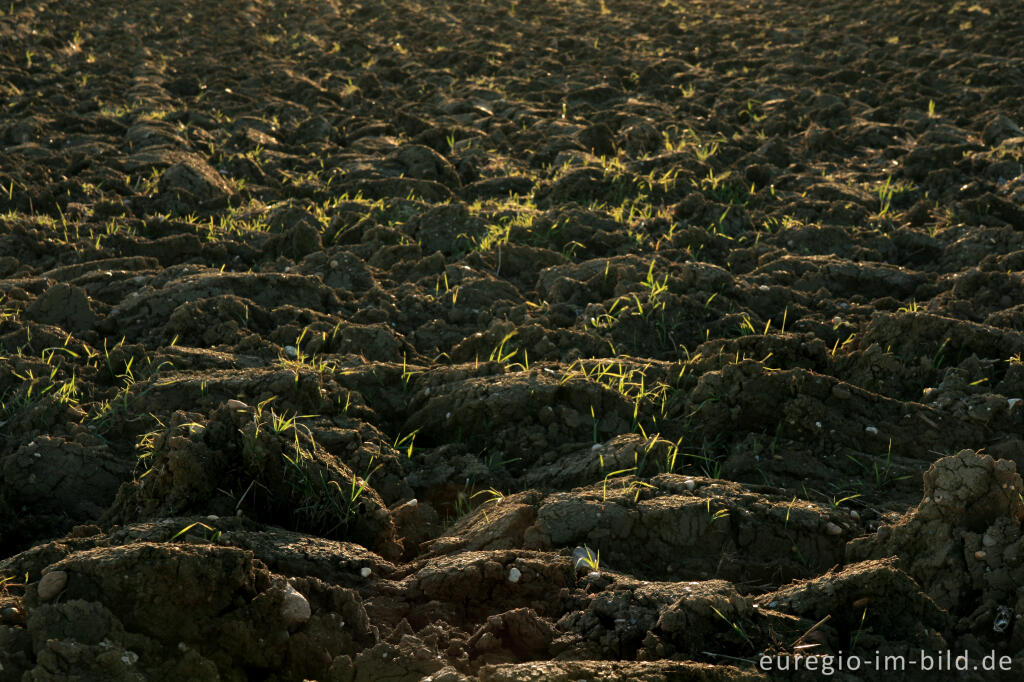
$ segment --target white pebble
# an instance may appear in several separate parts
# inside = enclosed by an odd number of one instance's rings
[[[48,573],[42,576],[37,589],[39,598],[43,601],[50,601],[63,591],[68,581],[68,574],[64,571],[56,570]]]
[[[1008,410],[1011,411],[1023,400],[1019,398],[1011,398],[1007,400],[1008,406]]]
[[[520,580],[522,574],[520,570],[516,567],[512,567],[509,571],[508,578],[509,582],[516,583]]]
[[[311,615],[311,609],[307,599],[292,586],[287,582],[284,589],[284,597],[281,612],[282,620],[288,629],[292,629],[307,622]]]
[[[418,499],[416,498],[411,498],[406,504],[406,506],[411,507],[416,507],[418,504]]]
[[[244,410],[248,409],[248,405],[242,401],[235,399],[231,399],[227,401],[226,406],[230,409],[238,411]]]
[[[842,534],[842,528],[838,525],[832,522],[826,523],[826,533],[832,536],[837,536]]]
[[[851,510],[850,513],[851,518],[855,520],[859,520],[860,518],[860,514],[855,510]]]
[[[974,553],[974,557],[978,560],[983,560],[985,559],[987,555],[986,551],[982,550],[979,550]]]
[[[293,359],[298,358],[298,351],[296,347],[289,345],[284,347],[284,351],[287,356]]]
[[[372,569],[369,567],[364,567],[360,569],[360,573],[361,577],[365,578],[369,578],[372,573]]]
[[[876,435],[880,432],[879,431],[876,427],[872,426],[867,426],[864,431],[872,435]]]
[[[694,490],[695,486],[695,480],[691,478],[684,480],[684,485],[687,489],[691,491]]]
[[[765,292],[769,291],[770,287],[767,285],[762,284],[758,287],[760,291]]]
[[[982,542],[985,547],[991,547],[997,544],[997,540],[988,534],[984,534],[982,540]]]

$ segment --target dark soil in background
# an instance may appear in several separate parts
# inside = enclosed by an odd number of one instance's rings
[[[1022,485],[1015,467],[1024,462],[1024,130],[1024,17],[1017,2],[695,2],[334,2],[14,2],[0,16],[0,657],[0,680],[572,680],[761,679],[760,654],[909,655],[946,650],[1013,657],[1011,680],[1024,671]],[[875,679],[874,670],[834,678]]]

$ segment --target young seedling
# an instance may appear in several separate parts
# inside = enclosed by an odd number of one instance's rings
[[[877,487],[882,487],[894,482],[908,479],[910,475],[906,475],[895,477],[892,474],[892,440],[890,437],[884,465],[880,468],[877,462],[872,463],[875,482]]]
[[[706,509],[708,516],[708,520],[707,524],[709,527],[717,521],[721,519],[728,518],[729,514],[728,509],[720,509],[712,513],[710,508],[711,500],[707,499],[705,503]]]
[[[841,504],[848,501],[855,499],[861,496],[859,493],[857,494],[853,494],[842,498],[836,499],[833,495],[832,500],[832,504],[833,508],[838,509]]]
[[[574,567],[578,568],[582,566],[587,568],[592,572],[599,572],[600,568],[600,551],[593,552],[588,546],[584,545],[582,553],[577,553]]]
[[[731,621],[722,614],[716,607],[712,605],[711,608],[718,616],[720,618],[730,626],[734,632],[738,634],[751,648],[755,652],[758,650],[741,625],[737,622]]]
[[[489,358],[489,362],[498,362],[506,365],[517,353],[519,350],[513,347],[510,351],[506,352],[505,347],[509,340],[518,333],[515,329],[504,336],[498,345],[491,352]]]
[[[403,358],[401,378],[403,385],[403,390],[407,391],[412,377],[420,373],[420,372],[409,369],[407,365],[407,358],[405,353],[403,353]]]
[[[478,491],[471,496],[472,499],[482,495],[488,496],[482,501],[478,507],[484,516],[486,523],[490,523],[489,516],[483,506],[489,504],[499,504],[504,500],[505,496],[499,491],[493,488],[490,488]]]
[[[609,473],[604,476],[602,487],[602,501],[606,501],[607,497],[607,485],[610,478],[635,472],[637,467],[631,467],[629,468],[617,470]],[[602,461],[603,463],[603,456]]]
[[[862,612],[857,631],[855,632],[851,643],[850,650],[851,656],[856,649],[857,643],[863,630],[865,623],[867,611],[867,607],[865,607]]]
[[[7,595],[11,594],[11,590],[15,588],[24,588],[28,583],[28,574],[26,573],[21,583],[15,582],[17,576],[7,576],[0,579],[0,595]]]
[[[409,433],[397,438],[393,446],[397,450],[406,449],[407,458],[411,459],[413,452],[415,439],[417,434],[420,429],[417,428]]]
[[[635,480],[630,482],[626,489],[634,491],[634,503],[638,502],[641,493],[644,488],[653,490],[656,489],[654,485],[641,481],[637,481]]]
[[[172,542],[177,539],[177,538],[186,534],[195,527],[199,526],[205,529],[211,533],[206,541],[213,542],[219,537],[221,533],[220,530],[216,531],[210,526],[201,522],[195,522],[185,527],[180,530],[167,541]]]
[[[793,507],[797,501],[797,497],[798,496],[794,495],[791,501],[787,506],[786,516],[785,514],[784,528],[788,528],[788,524],[790,519],[791,512]]]

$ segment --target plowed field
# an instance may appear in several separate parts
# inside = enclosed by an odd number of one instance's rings
[[[1020,2],[517,0],[13,1],[0,15],[0,680],[288,680],[375,681],[928,679],[963,663],[955,679],[1020,679],[1024,672],[1024,488],[1016,467],[1024,462],[1024,15]]]

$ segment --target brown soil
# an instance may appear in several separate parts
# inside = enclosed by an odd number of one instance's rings
[[[0,680],[677,680],[818,679],[820,672],[780,673],[764,669],[807,656],[920,656],[920,652],[1007,656],[1010,672],[964,671],[957,679],[1019,679],[1024,672],[1024,504],[1018,466],[1024,463],[1024,58],[1024,16],[1018,2],[738,2],[482,0],[142,2],[13,0],[0,22]],[[835,673],[836,680],[879,679],[867,669]],[[934,679],[912,666],[899,679]]]

